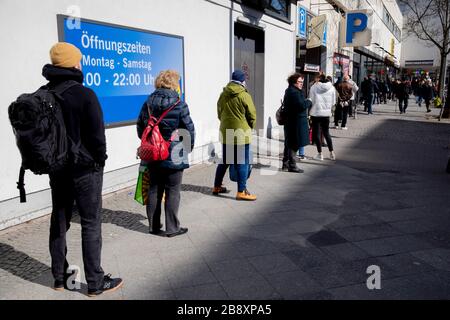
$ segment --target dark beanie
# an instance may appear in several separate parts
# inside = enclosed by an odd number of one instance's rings
[[[235,70],[232,74],[232,80],[239,81],[239,82],[243,82],[245,81],[246,77],[243,71],[239,70]]]

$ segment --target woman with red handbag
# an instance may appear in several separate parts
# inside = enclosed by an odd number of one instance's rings
[[[150,182],[148,193],[147,215],[149,220],[150,234],[171,237],[186,233],[189,229],[180,227],[180,223],[178,219],[178,213],[182,178],[184,169],[189,168],[188,154],[194,148],[195,132],[194,125],[190,116],[188,105],[180,99],[178,91],[180,76],[176,71],[168,70],[160,73],[155,81],[155,90],[148,98],[141,110],[137,123],[137,132],[140,139],[145,138],[144,133],[150,137],[154,138],[155,134],[151,135],[150,126],[157,126],[164,143],[169,142],[169,152],[164,154],[164,159],[150,157],[151,162],[141,161],[141,165],[147,165],[149,170]],[[161,207],[164,193],[166,197],[164,203],[165,215],[165,231],[161,231]],[[146,157],[142,154],[141,159]],[[146,145],[142,143],[141,148]]]

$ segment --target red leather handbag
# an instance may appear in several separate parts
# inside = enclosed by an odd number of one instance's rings
[[[157,119],[153,116],[151,114],[149,109],[149,118],[147,126],[142,135],[141,140],[141,145],[138,151],[139,158],[144,161],[149,162],[161,161],[168,159],[169,155],[169,149],[172,139],[166,141],[161,134],[159,128],[159,124],[171,110],[175,108],[180,102],[180,99],[176,103],[169,108]]]

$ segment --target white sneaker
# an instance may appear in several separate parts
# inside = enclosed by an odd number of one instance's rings
[[[324,159],[322,154],[320,153],[319,153],[314,157],[314,161],[315,160],[323,161]]]
[[[336,156],[334,151],[331,151],[330,154],[330,158],[332,161],[336,161]]]
[[[341,130],[348,130],[348,128],[346,127],[341,127]]]
[[[338,126],[334,126],[334,129],[339,129],[341,127]]]

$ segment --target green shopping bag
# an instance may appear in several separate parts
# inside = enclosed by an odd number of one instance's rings
[[[139,203],[142,205],[147,205],[148,203],[148,192],[150,183],[150,179],[148,167],[144,165],[140,165],[139,170],[138,178],[136,186],[134,199]]]

